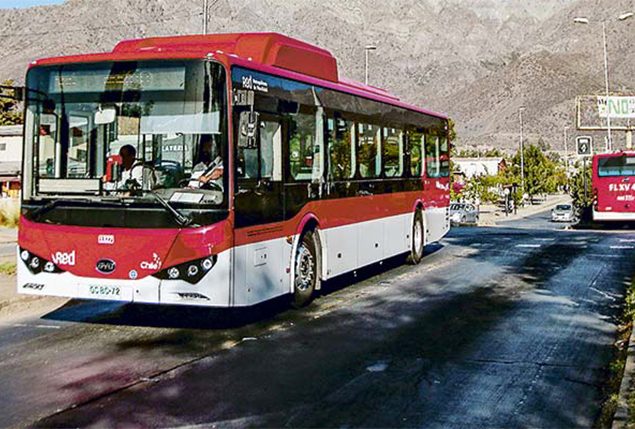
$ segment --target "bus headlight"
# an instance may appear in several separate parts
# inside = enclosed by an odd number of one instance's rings
[[[175,267],[173,267],[169,269],[168,268],[167,273],[169,278],[172,279],[177,279],[180,275],[179,269]]]
[[[215,255],[209,257],[198,259],[170,267],[152,275],[162,280],[183,280],[189,283],[194,284],[200,281],[214,266],[217,260],[217,256]]]
[[[25,249],[21,249],[19,253],[21,259],[32,274],[38,274],[44,271],[48,273],[61,273],[65,270],[60,269],[56,264],[32,253]]]

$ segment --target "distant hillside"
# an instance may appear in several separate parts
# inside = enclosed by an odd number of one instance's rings
[[[562,126],[573,121],[573,105],[576,94],[599,92],[603,87],[600,28],[596,26],[578,26],[571,24],[574,16],[614,17],[633,6],[631,0],[480,0],[396,0],[390,3],[382,0],[325,0],[318,2],[303,0],[210,0],[209,32],[278,31],[327,48],[338,58],[342,76],[363,80],[364,46],[371,42],[379,47],[370,57],[370,78],[372,84],[386,88],[406,100],[448,113],[456,120],[460,145],[482,145],[512,148],[517,144],[518,106],[526,105],[526,123],[532,140],[542,138],[553,147],[561,147]],[[121,39],[159,35],[200,33],[202,28],[202,0],[68,0],[63,5],[14,10],[0,10],[0,53],[0,79],[12,78],[22,82],[27,64],[33,59],[45,56],[109,50]],[[632,81],[634,20],[611,24],[609,35],[612,74],[616,87],[626,92],[634,90]]]

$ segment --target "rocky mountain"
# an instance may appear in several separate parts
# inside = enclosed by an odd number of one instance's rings
[[[600,21],[608,19],[609,54],[613,87],[625,93],[633,90],[632,69],[635,64],[632,51],[635,19],[617,23],[614,17],[633,8],[632,0],[396,0],[325,0],[318,2],[303,0],[209,0],[209,32],[278,31],[330,49],[338,59],[342,75],[362,81],[364,72],[364,46],[372,42],[378,47],[370,56],[370,84],[386,88],[406,100],[448,113],[456,122],[460,145],[512,148],[517,144],[519,106],[525,105],[525,121],[530,140],[542,139],[556,149],[562,146],[562,130],[565,125],[573,126],[575,98],[578,94],[603,92],[603,68]],[[202,29],[202,0],[67,0],[63,5],[14,10],[0,9],[0,79],[13,78],[22,82],[26,66],[33,59],[45,56],[110,50],[120,39],[158,35],[199,33]],[[574,16],[587,16],[596,20],[586,26],[572,24]]]

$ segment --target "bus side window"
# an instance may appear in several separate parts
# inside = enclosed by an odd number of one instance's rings
[[[403,132],[400,130],[392,128],[383,128],[383,141],[382,145],[383,155],[383,165],[385,177],[400,177],[403,173],[403,155],[404,151],[403,144]]]
[[[437,178],[441,176],[440,167],[440,150],[439,137],[435,135],[429,135],[426,137],[425,152],[426,170],[428,178]]]
[[[281,156],[282,152],[282,128],[280,122],[275,121],[262,121],[260,127],[260,178],[267,178],[276,181],[282,181],[282,176]]]
[[[328,176],[333,180],[342,180],[350,178],[354,175],[355,169],[355,151],[355,125],[352,121],[348,121],[340,118],[328,118],[328,154],[329,158],[328,169]]]
[[[316,114],[298,114],[290,116],[289,145],[289,171],[292,178],[297,181],[305,181],[320,177],[321,173],[319,170],[320,164],[319,154],[320,150],[318,142]]]
[[[422,157],[423,153],[422,149],[425,137],[424,133],[417,131],[408,131],[408,140],[410,160],[410,177],[421,177],[422,173]]]
[[[443,135],[439,138],[439,177],[449,177],[450,173],[449,146],[447,136]]]
[[[381,161],[379,145],[381,128],[375,125],[365,124],[360,123],[358,126],[358,133],[359,139],[358,144],[357,159],[359,167],[359,171],[362,178],[374,178],[379,176],[381,171]]]

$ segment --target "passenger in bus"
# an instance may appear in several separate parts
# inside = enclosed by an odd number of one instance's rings
[[[218,142],[214,135],[206,134],[201,136],[199,151],[198,161],[193,169],[188,187],[197,188],[205,187],[218,188],[222,190],[223,186],[223,178],[224,170],[222,157]]]
[[[143,161],[136,158],[136,149],[131,145],[127,144],[120,148],[119,153],[122,159],[122,169],[121,178],[117,185],[117,189],[137,189],[150,190],[154,188],[155,184],[155,178],[154,171],[148,166],[143,163]]]

